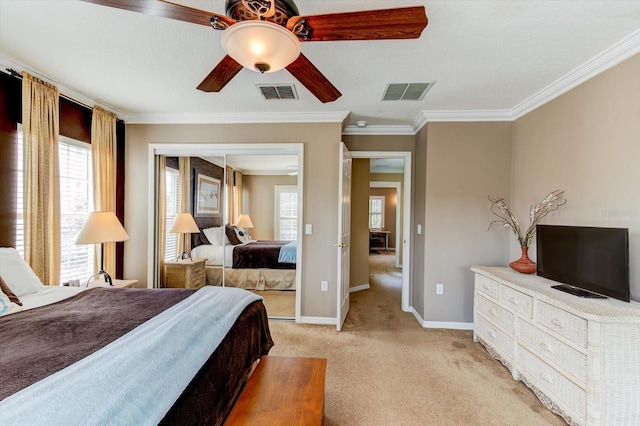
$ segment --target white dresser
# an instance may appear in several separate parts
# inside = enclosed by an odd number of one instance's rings
[[[569,424],[586,425],[640,425],[640,302],[629,303],[613,299],[585,299],[550,288],[559,283],[533,275],[525,275],[504,267],[472,267],[475,274],[474,313],[474,340],[483,344],[490,354],[507,366],[515,379],[523,381],[549,409],[562,416]]]

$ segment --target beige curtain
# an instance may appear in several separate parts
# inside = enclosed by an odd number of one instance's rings
[[[59,125],[59,92],[56,87],[23,72],[23,104],[24,170],[24,227],[25,259],[43,283],[51,285],[59,285],[60,275],[60,211],[58,149]]]
[[[234,198],[233,194],[234,190],[233,169],[227,165],[226,188],[226,194],[227,216],[227,223],[231,224],[235,223],[236,217],[235,207],[233,202]]]
[[[191,195],[190,168],[190,157],[179,157],[180,194],[179,192],[180,202],[180,213],[189,213],[191,210]],[[186,252],[191,253],[191,239],[189,234],[186,239],[184,238],[178,238],[178,243],[177,248],[178,253]],[[186,247],[183,247],[183,239],[186,243]]]
[[[244,212],[243,203],[243,176],[241,172],[235,171],[235,179],[234,202],[234,206],[235,220]]]
[[[158,286],[163,288],[164,282],[165,245],[166,243],[166,156],[158,156],[158,183],[157,181],[158,188],[157,192],[158,206],[158,219],[157,255],[158,271]]]
[[[93,170],[94,206],[94,211],[108,211],[115,212],[116,204],[116,115],[95,105],[93,109],[91,136]],[[116,265],[115,243],[104,243],[104,270],[115,277]],[[98,268],[100,253],[96,250],[94,258],[94,268]]]

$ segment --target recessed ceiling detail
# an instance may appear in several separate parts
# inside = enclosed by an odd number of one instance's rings
[[[299,99],[294,85],[281,85],[273,86],[261,85],[257,85],[258,88],[266,100],[270,100]]]
[[[422,100],[429,89],[433,86],[434,82],[428,83],[389,83],[387,86],[382,98],[383,101],[387,101],[410,100],[415,101]]]

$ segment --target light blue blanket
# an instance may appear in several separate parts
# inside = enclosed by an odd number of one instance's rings
[[[297,248],[296,241],[292,241],[282,246],[279,252],[279,256],[278,261],[280,263],[297,263]]]
[[[189,297],[149,320],[103,348],[66,368],[0,401],[0,423],[7,425],[155,425],[161,420],[226,335],[246,306],[261,298],[246,290],[206,286]]]

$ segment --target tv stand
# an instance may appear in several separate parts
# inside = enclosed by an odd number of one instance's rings
[[[579,297],[588,298],[601,299],[605,299],[608,297],[579,288],[565,284],[560,285],[555,285],[550,287]]]
[[[576,297],[553,288],[561,283],[535,275],[521,274],[507,267],[472,267],[475,277],[474,306],[474,341],[481,343],[492,356],[504,364],[515,378],[530,388],[547,408],[563,417],[569,424],[581,426],[640,425],[640,303],[636,301],[626,302],[612,298],[598,299]]]

